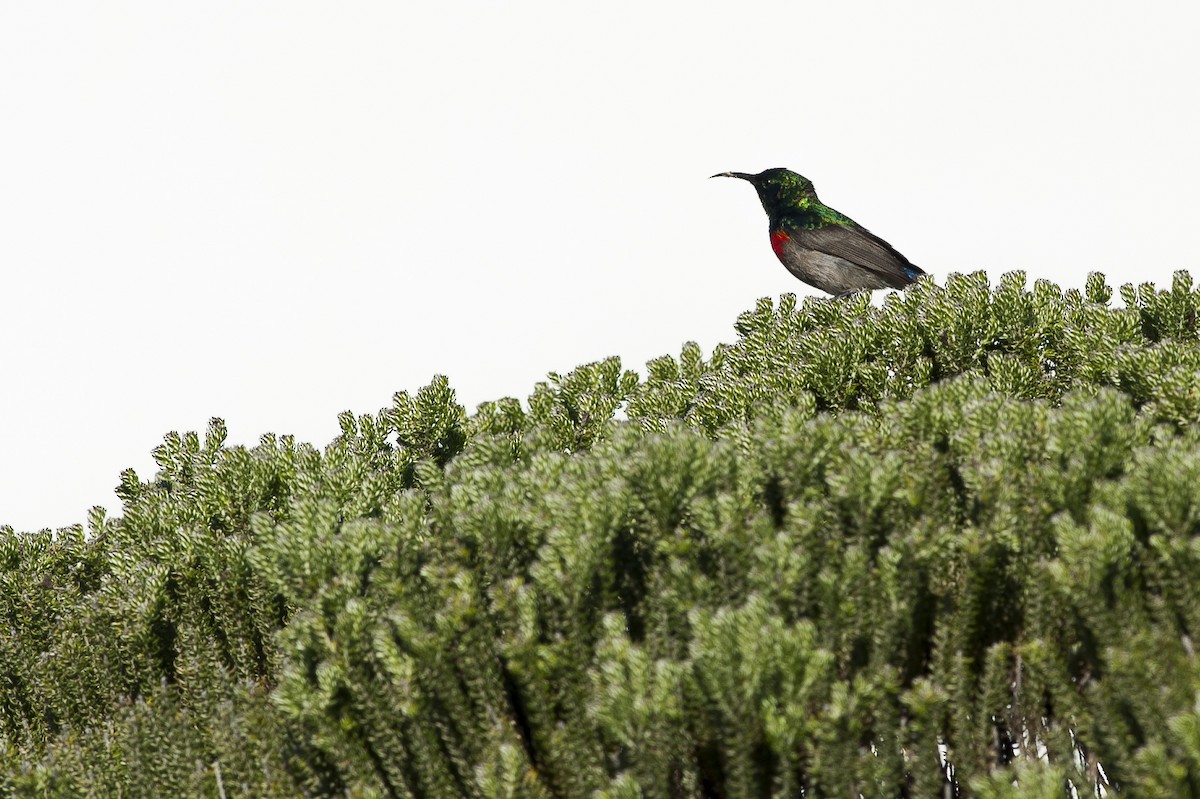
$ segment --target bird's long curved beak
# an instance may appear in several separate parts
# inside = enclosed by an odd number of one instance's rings
[[[748,173],[732,172],[722,172],[710,176],[710,178],[721,177],[729,177],[750,180],[754,176]]]

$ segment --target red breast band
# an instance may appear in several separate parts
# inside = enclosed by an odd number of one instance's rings
[[[785,244],[790,240],[790,236],[785,232],[780,230],[770,232],[770,238],[771,246],[778,258],[782,259]]]

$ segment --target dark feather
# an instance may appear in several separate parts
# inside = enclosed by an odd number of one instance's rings
[[[897,288],[901,288],[911,283],[924,272],[909,261],[885,241],[860,226],[827,225],[816,229],[798,229],[790,232],[792,240],[801,246],[836,256],[877,274],[885,283]]]

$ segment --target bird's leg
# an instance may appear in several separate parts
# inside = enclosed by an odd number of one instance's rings
[[[840,300],[849,298],[857,295],[865,291],[865,289],[853,289],[844,291],[835,295],[830,298],[832,300]]]

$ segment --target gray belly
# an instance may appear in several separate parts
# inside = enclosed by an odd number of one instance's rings
[[[789,272],[802,281],[831,294],[841,294],[846,292],[884,288],[890,285],[880,275],[839,257],[818,251],[793,247],[786,250],[780,259]]]

